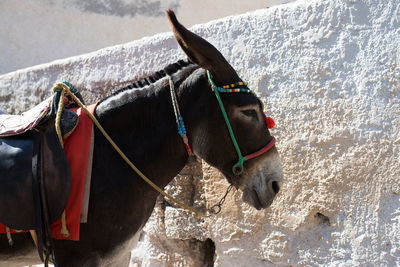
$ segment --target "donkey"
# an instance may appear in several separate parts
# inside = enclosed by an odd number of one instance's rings
[[[231,185],[243,191],[243,200],[258,210],[269,207],[279,190],[282,177],[282,169],[278,153],[263,117],[263,105],[255,95],[247,93],[247,89],[233,68],[215,47],[180,24],[170,9],[167,15],[176,40],[190,61],[180,61],[149,77],[124,88],[103,99],[97,106],[94,115],[119,146],[143,173],[161,188],[165,187],[180,171],[188,161],[190,154],[202,159],[222,172]],[[159,193],[143,181],[121,158],[97,128],[93,128],[95,138],[90,195],[90,204],[87,223],[80,226],[80,241],[54,240],[55,257],[59,266],[128,266],[131,250],[137,241],[139,233],[153,211]],[[0,235],[0,265],[8,260],[14,264],[33,264],[24,260],[34,260],[34,246],[28,234],[17,234],[13,236],[15,244],[10,248],[5,235]],[[216,87],[239,82],[243,90],[238,93],[221,93],[220,98],[223,104],[226,116],[230,123],[228,127],[215,93]],[[187,145],[183,142],[176,128],[174,108],[177,104],[185,125],[184,129],[180,128],[181,135],[187,136]],[[237,146],[244,155],[255,155],[237,166],[238,155]],[[237,141],[232,141],[231,129]]]

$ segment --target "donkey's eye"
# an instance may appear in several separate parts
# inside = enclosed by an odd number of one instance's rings
[[[258,116],[256,110],[252,109],[246,109],[248,110],[244,110],[240,111],[243,112],[241,113],[248,117],[254,120],[258,121]]]

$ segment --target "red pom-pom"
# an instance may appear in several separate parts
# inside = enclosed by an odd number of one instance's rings
[[[267,125],[267,128],[270,129],[274,128],[276,124],[274,120],[270,117],[265,116],[265,120]]]

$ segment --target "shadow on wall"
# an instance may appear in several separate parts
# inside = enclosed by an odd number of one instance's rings
[[[159,1],[155,0],[141,1],[126,1],[122,0],[104,1],[97,0],[91,1],[85,1],[73,0],[69,1],[69,5],[73,7],[78,9],[84,13],[93,13],[102,15],[115,16],[125,18],[127,17],[132,18],[138,15],[142,16],[146,16],[155,17],[164,16],[166,8],[170,8],[177,11],[180,7],[180,0],[169,0]]]
[[[225,0],[195,0],[191,1],[175,0],[114,0],[96,0],[90,1],[68,0],[38,0],[34,1],[26,0],[14,1],[8,0],[1,3],[0,14],[0,40],[8,40],[0,43],[0,75],[9,72],[19,69],[97,50],[106,47],[129,42],[147,36],[169,31],[164,11],[171,8],[177,12],[187,26],[205,22],[230,15],[236,15],[249,11],[264,8],[281,3],[289,2],[289,0],[271,0],[267,1],[255,0],[249,2]]]

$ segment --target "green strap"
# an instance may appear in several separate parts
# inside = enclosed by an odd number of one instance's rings
[[[211,73],[207,70],[207,75],[210,82],[213,88],[218,102],[222,113],[229,132],[230,136],[239,158],[238,162],[233,166],[232,171],[235,175],[240,175],[243,171],[243,165],[246,159],[242,155],[238,144],[235,137],[225,109],[217,89],[217,86],[212,79],[212,77]]]

